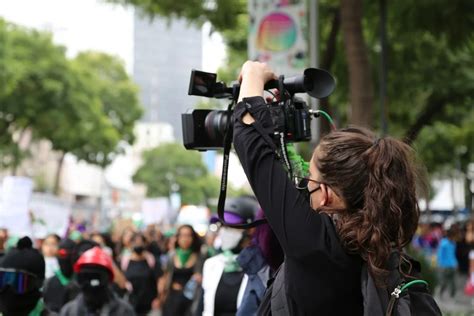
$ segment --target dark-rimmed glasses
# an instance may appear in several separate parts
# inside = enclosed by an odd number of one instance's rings
[[[298,190],[302,191],[306,190],[309,197],[312,193],[313,193],[320,189],[321,187],[322,182],[306,177],[304,177],[294,176],[296,184],[295,185]],[[309,183],[312,182],[318,184],[316,185],[318,186],[311,190],[309,188]]]

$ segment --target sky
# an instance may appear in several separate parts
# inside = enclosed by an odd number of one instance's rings
[[[133,60],[133,8],[116,5],[97,0],[0,0],[0,16],[9,21],[24,26],[31,27],[52,32],[55,43],[66,46],[68,57],[74,57],[78,52],[86,50],[97,50],[119,56],[125,63],[128,72],[132,74]],[[203,70],[210,71],[216,71],[219,65],[225,57],[225,51],[222,37],[218,34],[209,35],[209,25],[203,25]]]

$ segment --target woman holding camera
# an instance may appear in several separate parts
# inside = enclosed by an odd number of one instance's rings
[[[401,250],[410,241],[417,226],[419,214],[416,192],[417,174],[410,147],[402,142],[389,137],[377,138],[370,132],[356,127],[336,131],[324,136],[312,155],[306,190],[298,190],[295,186],[275,154],[275,146],[272,138],[273,128],[271,116],[263,98],[264,83],[277,77],[265,64],[248,61],[242,66],[240,97],[234,115],[234,146],[254,192],[285,253],[284,271],[285,279],[284,290],[290,315],[362,315],[364,307],[361,291],[361,271],[363,263],[367,263],[368,270],[377,282],[384,283],[390,254],[394,250]],[[261,315],[270,312],[260,309]]]

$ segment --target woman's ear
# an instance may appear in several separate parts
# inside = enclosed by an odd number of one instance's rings
[[[321,192],[321,197],[320,206],[325,206],[329,204],[329,192],[328,187],[324,184],[320,184]]]

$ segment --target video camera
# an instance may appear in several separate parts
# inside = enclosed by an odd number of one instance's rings
[[[265,85],[264,90],[279,89],[280,99],[268,104],[274,126],[274,135],[283,135],[286,142],[294,142],[309,141],[311,137],[310,123],[312,116],[318,116],[317,112],[310,109],[306,102],[294,95],[298,93],[306,93],[312,97],[320,99],[329,96],[335,88],[335,80],[327,71],[314,68],[307,68],[302,75],[285,78],[281,75],[279,80],[271,80]],[[232,110],[198,110],[182,114],[182,123],[183,139],[185,148],[203,151],[223,148],[226,132],[232,128]],[[229,88],[224,82],[217,82],[217,74],[193,70],[192,69],[188,94],[212,98],[237,100],[240,89],[240,83],[234,83]]]
[[[230,88],[224,82],[217,82],[217,74],[192,70],[188,94],[213,98],[224,98],[232,100],[227,110],[194,110],[190,113],[182,114],[182,124],[184,147],[189,150],[214,150],[223,148],[223,166],[220,191],[217,212],[222,223],[227,226],[235,228],[251,228],[266,222],[263,218],[250,223],[242,224],[231,224],[224,221],[224,209],[227,187],[227,180],[229,161],[229,154],[231,146],[233,129],[232,108],[238,99],[240,88],[240,83],[233,83]],[[292,176],[292,168],[286,146],[286,142],[294,142],[309,141],[311,137],[310,123],[312,116],[318,117],[320,113],[328,115],[322,111],[314,111],[301,99],[295,96],[296,93],[305,93],[315,98],[324,98],[330,95],[334,89],[335,82],[332,76],[324,70],[313,68],[309,68],[304,71],[303,75],[287,78],[280,76],[278,80],[269,81],[263,88],[271,93],[270,89],[278,88],[278,98],[274,95],[276,100],[267,104],[270,111],[274,128],[272,135],[273,140],[280,145],[276,150],[279,156],[285,164],[291,178]]]

